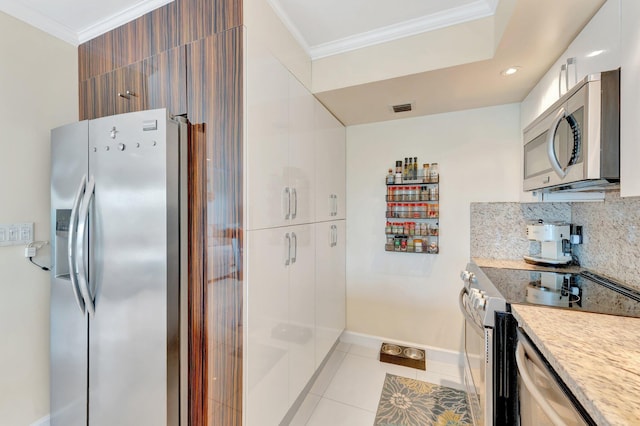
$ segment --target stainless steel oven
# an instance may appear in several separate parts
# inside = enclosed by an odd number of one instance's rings
[[[491,378],[492,370],[492,358],[491,349],[493,345],[493,330],[485,327],[477,320],[471,307],[470,295],[467,289],[463,287],[459,297],[460,307],[465,319],[464,330],[465,370],[464,381],[467,392],[474,424],[479,425],[489,424],[486,419],[491,417],[491,413],[485,409],[487,405],[487,395],[492,393],[491,386],[491,380],[487,381],[487,376]]]
[[[500,321],[495,313],[506,311],[506,305],[503,297],[496,296],[494,289],[482,285],[488,280],[483,278],[481,271],[470,264],[461,275],[464,285],[459,295],[459,301],[460,309],[465,319],[464,330],[465,370],[464,379],[474,424],[478,426],[501,424],[510,424],[505,421],[496,419],[505,417],[511,420],[497,402],[496,394],[504,390],[500,383],[495,381],[495,369],[500,367],[496,360],[496,356],[504,345],[497,342],[496,337],[499,341],[502,335]]]

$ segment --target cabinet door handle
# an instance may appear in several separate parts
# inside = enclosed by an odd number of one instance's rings
[[[562,89],[563,72],[565,75],[565,82],[567,79],[567,68],[566,64],[562,64],[560,68],[560,70],[558,78],[558,93],[561,98],[563,94]]]
[[[291,264],[295,263],[297,258],[297,235],[293,231],[291,235],[291,240],[293,240],[294,252],[293,256],[289,256],[291,257]]]
[[[125,93],[119,92],[118,92],[117,96],[128,100],[132,96],[136,96],[134,92],[132,91],[127,90]]]
[[[291,216],[291,195],[290,188],[286,186],[283,190],[282,199],[284,218],[285,220],[289,220]]]
[[[291,238],[289,234],[290,233],[286,233],[284,238],[286,243],[285,244],[285,257],[284,255],[285,260],[284,262],[285,266],[289,266],[291,262]]]
[[[329,237],[329,246],[332,247],[333,247],[334,241],[334,228],[333,224],[330,228]]]
[[[337,214],[337,195],[335,194],[330,194],[330,198],[329,196],[330,202],[330,216],[336,216]]]
[[[332,225],[332,233],[333,237],[332,242],[332,247],[333,247],[337,246],[338,238],[337,230],[337,226],[336,225]]]
[[[294,203],[293,202],[294,206],[291,215],[291,219],[295,219],[297,215],[297,209],[298,201],[297,192],[296,188],[292,188],[291,191],[293,197]]]
[[[571,65],[573,65],[574,73],[574,80],[573,84],[577,84],[577,69],[576,58],[572,57],[567,59],[566,64],[566,70],[565,77],[566,83],[565,87],[567,92],[569,88],[569,69]]]

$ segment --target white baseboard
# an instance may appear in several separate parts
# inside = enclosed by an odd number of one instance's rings
[[[30,426],[50,426],[50,415],[48,415],[32,423]]]
[[[340,337],[340,341],[348,344],[352,344],[372,348],[379,348],[383,342],[399,344],[399,345],[417,348],[425,350],[427,360],[435,362],[447,363],[462,366],[464,365],[464,353],[440,348],[416,344],[417,343],[402,341],[401,340],[369,335],[345,330]]]

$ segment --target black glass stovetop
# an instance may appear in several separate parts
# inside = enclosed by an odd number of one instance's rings
[[[546,272],[526,270],[481,267],[481,269],[507,303],[528,304],[623,316],[640,317],[640,293],[611,280],[588,272],[573,273]]]

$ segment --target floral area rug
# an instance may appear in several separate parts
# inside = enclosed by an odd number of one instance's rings
[[[472,426],[471,416],[465,392],[451,388],[403,377],[387,374],[383,388],[375,420],[374,426]]]

